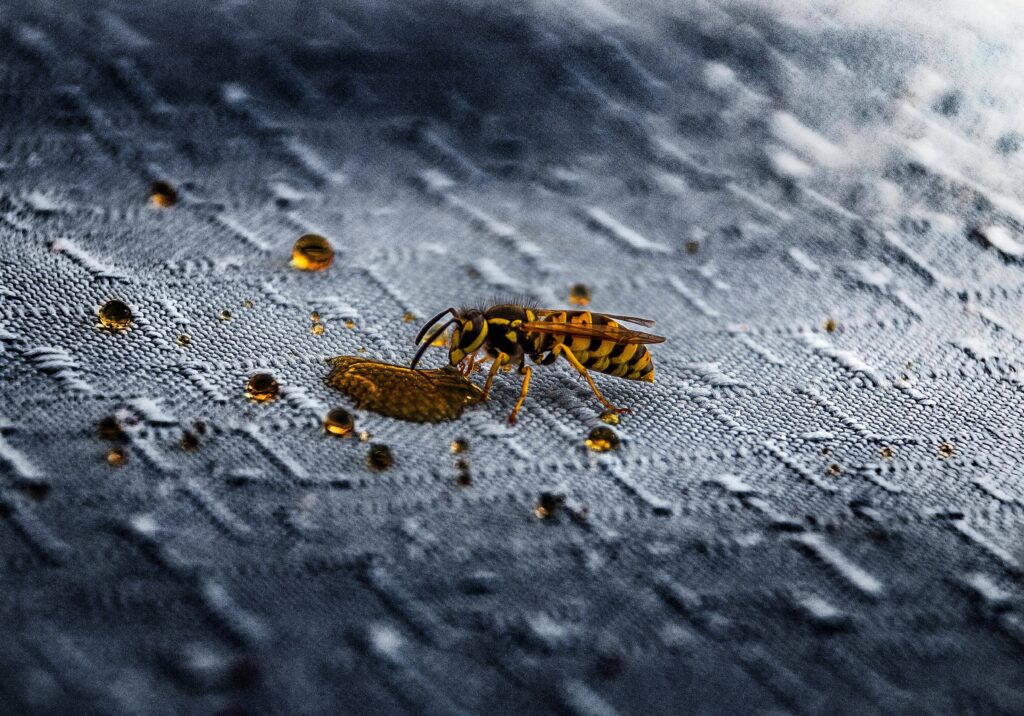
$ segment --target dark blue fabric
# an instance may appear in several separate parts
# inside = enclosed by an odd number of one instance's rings
[[[1020,17],[999,3],[883,8],[872,3],[336,3],[264,1],[208,3],[8,3],[0,9],[0,712],[14,714],[425,714],[1021,713],[1022,583],[1022,258]],[[600,455],[584,447],[601,407],[568,365],[537,368],[518,426],[504,424],[518,393],[518,376],[499,375],[491,401],[451,423],[416,425],[356,411],[356,438],[324,435],[320,419],[347,400],[323,384],[328,356],[350,354],[408,362],[419,323],[439,310],[511,292],[560,308],[577,282],[591,288],[592,310],[652,317],[668,342],[654,346],[655,384],[596,378],[609,400],[634,409],[618,426],[619,448]],[[292,242],[310,231],[330,238],[337,258],[323,274],[289,267]],[[97,329],[96,308],[113,297],[131,306],[136,322],[122,335]],[[251,373],[272,372],[282,395],[264,406],[243,397]],[[373,443],[390,446],[393,467],[373,472],[365,454]],[[125,434],[121,444],[96,436],[100,418],[115,415]],[[174,207],[149,204],[152,181],[178,189]],[[128,459],[118,468],[106,456],[120,444]],[[433,349],[423,364],[441,366],[445,351]],[[534,516],[544,493],[554,515]]]

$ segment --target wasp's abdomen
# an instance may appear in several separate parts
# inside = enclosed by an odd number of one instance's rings
[[[654,370],[651,356],[646,346],[639,344],[618,344],[610,340],[580,336],[567,336],[543,335],[535,339],[540,352],[547,353],[560,343],[572,352],[583,365],[590,370],[626,379],[654,382]],[[617,322],[600,314],[584,312],[573,315],[562,313],[555,314],[543,319],[555,323],[567,323],[587,325],[606,326],[613,329],[619,326]]]

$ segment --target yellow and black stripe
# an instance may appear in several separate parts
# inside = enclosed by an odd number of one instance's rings
[[[527,333],[532,355],[549,354],[542,362],[546,364],[552,362],[557,355],[550,352],[560,345],[571,352],[586,369],[630,380],[654,382],[654,369],[651,356],[645,345],[635,343],[619,344],[612,340],[581,336],[571,336],[534,332]],[[602,327],[612,332],[620,327],[616,321],[603,315],[583,312],[559,312],[546,315],[540,320],[554,324],[572,324]]]

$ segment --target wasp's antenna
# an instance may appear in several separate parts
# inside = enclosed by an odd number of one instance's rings
[[[420,345],[413,359],[410,364],[410,368],[414,369],[425,352],[437,338],[445,332],[449,326],[456,322],[457,318],[453,318],[443,324],[425,340]],[[437,321],[437,320],[447,312],[443,312],[432,320],[428,327]],[[421,336],[425,331],[425,329],[420,332]]]
[[[428,330],[442,318],[445,314],[450,313],[454,316],[457,310],[453,307],[449,307],[437,314],[424,324],[418,333],[415,339],[415,343],[419,344]]]

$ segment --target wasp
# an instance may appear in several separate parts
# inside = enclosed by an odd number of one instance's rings
[[[505,302],[482,307],[447,308],[430,319],[421,329],[416,338],[419,348],[410,365],[415,368],[428,347],[453,325],[449,349],[449,362],[468,376],[481,364],[492,361],[480,399],[486,400],[497,371],[516,368],[523,377],[519,397],[508,419],[513,425],[528,393],[532,370],[526,359],[537,365],[551,365],[561,356],[585,378],[596,397],[609,410],[622,413],[630,410],[616,407],[603,397],[588,371],[594,371],[625,379],[654,382],[654,370],[651,355],[645,345],[664,342],[663,337],[624,327],[619,321],[650,327],[655,323],[648,319],[578,310],[554,310],[540,309],[517,302]],[[425,339],[429,331],[446,316],[451,317],[439,326]]]

